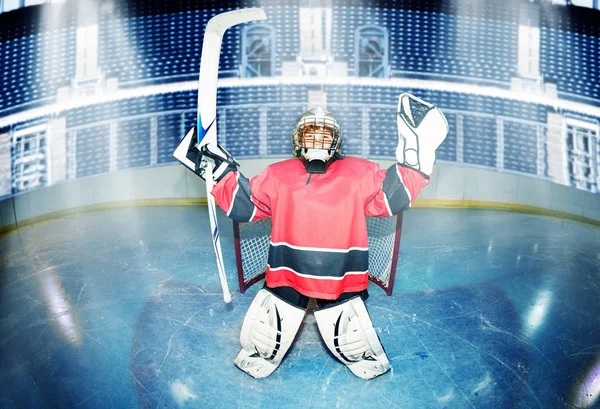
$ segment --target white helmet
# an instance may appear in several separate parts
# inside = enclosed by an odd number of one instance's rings
[[[302,156],[309,161],[318,160],[326,162],[337,153],[341,155],[342,137],[342,131],[335,117],[329,112],[325,111],[322,107],[318,106],[305,112],[298,121],[292,133],[292,148],[294,156],[298,157]]]

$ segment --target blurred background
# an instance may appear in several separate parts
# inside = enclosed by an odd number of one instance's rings
[[[348,0],[164,1],[74,0],[54,1],[0,0],[0,369],[0,407],[394,407],[474,407],[597,408],[600,389],[600,97],[600,0],[503,0]],[[204,27],[215,14],[244,7],[263,7],[268,20],[232,27],[224,36],[220,60],[217,102],[218,140],[242,163],[241,171],[250,178],[271,163],[291,157],[290,132],[304,110],[320,104],[336,115],[344,132],[343,153],[367,158],[387,166],[395,160],[397,96],[407,91],[440,107],[449,121],[449,135],[439,149],[433,177],[405,219],[394,298],[372,291],[373,319],[397,372],[367,385],[354,380],[321,349],[312,318],[280,370],[262,384],[253,383],[232,366],[242,319],[253,296],[235,293],[232,305],[222,304],[209,232],[203,182],[172,159],[174,148],[196,121],[198,77]],[[236,280],[232,232],[226,218],[220,213],[224,254],[230,285]]]
[[[290,157],[289,134],[300,114],[311,105],[323,104],[339,118],[344,130],[344,153],[375,159],[393,159],[397,139],[394,112],[398,94],[408,91],[441,107],[449,120],[450,134],[438,152],[438,163],[478,168],[552,182],[593,193],[600,192],[600,66],[600,14],[596,0],[565,2],[507,0],[502,2],[466,0],[444,1],[312,1],[198,2],[53,1],[42,5],[40,1],[2,0],[1,24],[0,159],[0,196],[6,198],[26,192],[95,175],[174,164],[172,152],[185,131],[196,123],[197,83],[204,24],[216,13],[241,7],[263,6],[269,20],[232,28],[225,34],[220,62],[218,104],[219,141],[238,159]]]

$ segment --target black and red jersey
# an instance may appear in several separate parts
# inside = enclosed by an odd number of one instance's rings
[[[266,278],[268,287],[290,286],[305,296],[323,299],[337,299],[341,293],[362,291],[368,287],[368,242],[366,216],[388,217],[409,208],[422,188],[430,181],[415,170],[396,164],[385,170],[375,163],[359,158],[347,156],[332,162],[324,174],[311,174],[306,171],[303,161],[296,158],[282,161],[269,166],[259,175],[248,181],[240,172],[231,172],[215,186],[212,193],[221,208],[234,220],[244,222],[272,218],[272,230]]]

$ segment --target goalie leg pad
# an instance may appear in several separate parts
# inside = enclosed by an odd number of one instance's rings
[[[263,378],[268,376],[279,366],[292,343],[304,318],[305,310],[288,303],[266,289],[261,289],[254,299],[247,313],[243,323],[240,338],[242,349],[234,361],[237,367],[255,378]]]
[[[370,379],[383,374],[391,368],[389,361],[377,334],[373,326],[365,305],[361,298],[357,296],[342,303],[316,310],[314,314],[321,334],[329,350],[357,376],[364,379]]]

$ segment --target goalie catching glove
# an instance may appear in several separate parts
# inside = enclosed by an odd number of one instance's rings
[[[198,148],[197,128],[193,127],[182,140],[175,151],[173,155],[176,159],[189,169],[205,180],[205,171],[208,165],[212,167],[212,174],[214,182],[217,183],[228,173],[232,171],[236,171],[239,164],[228,151],[219,144],[206,144]]]
[[[399,140],[396,152],[397,159],[400,164],[414,169],[427,176],[431,175],[436,157],[435,152],[447,136],[448,130],[448,124],[444,115],[437,107],[410,94],[404,93],[399,96],[397,118],[398,136]]]

